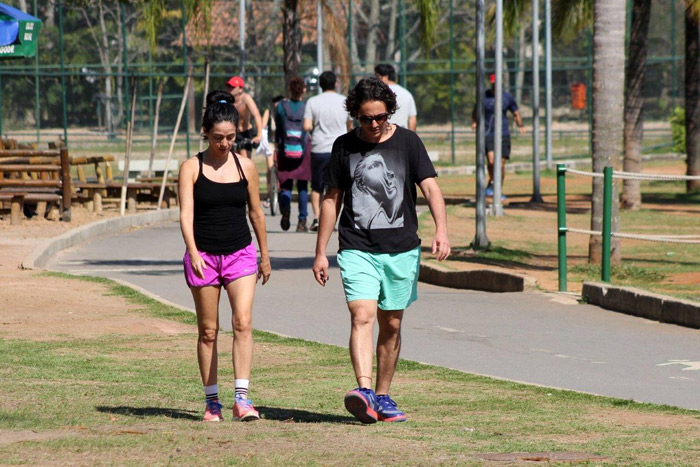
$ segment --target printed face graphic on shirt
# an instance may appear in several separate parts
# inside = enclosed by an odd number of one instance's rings
[[[404,221],[402,209],[403,195],[403,188],[405,175],[403,166],[395,167],[389,167],[380,153],[363,155],[359,154],[352,155],[350,159],[350,168],[353,175],[352,193],[354,220],[357,227],[366,230],[394,228],[403,227]]]

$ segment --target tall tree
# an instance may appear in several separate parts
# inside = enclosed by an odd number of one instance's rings
[[[621,167],[619,157],[623,148],[624,96],[624,60],[620,60],[625,54],[625,0],[596,0],[594,6],[593,25],[593,72],[592,109],[593,113],[592,142],[592,163],[594,172],[601,173],[605,166]],[[603,179],[593,177],[593,188],[591,222],[591,230],[601,231],[603,222]],[[591,236],[589,243],[589,262],[599,263],[602,258],[602,242],[600,236]],[[615,190],[612,201],[612,229],[616,232],[619,219],[619,193]],[[620,258],[620,240],[613,237],[611,258],[617,262]]]
[[[624,159],[623,166],[625,172],[640,173],[642,169],[643,117],[643,90],[646,73],[646,59],[648,47],[648,29],[651,10],[651,0],[634,0],[632,7],[632,26],[629,37],[628,58],[625,80],[624,135]],[[637,209],[641,207],[642,201],[639,180],[623,180],[622,207],[630,209]]]
[[[298,75],[300,66],[301,56],[302,38],[300,25],[299,4],[299,0],[284,0],[284,4],[282,8],[283,41],[284,57],[283,62],[285,78],[285,91],[291,79]]]
[[[692,7],[700,9],[700,1],[688,0],[685,18],[685,113],[687,168],[687,175],[695,176],[700,175],[700,24],[697,13]],[[685,185],[688,193],[700,191],[700,182],[696,180],[688,180]]]

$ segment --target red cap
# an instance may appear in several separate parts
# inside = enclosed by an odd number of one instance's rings
[[[245,87],[245,85],[243,79],[239,76],[234,76],[228,80],[227,83],[229,86],[234,88],[237,87]]]
[[[489,82],[492,84],[494,84],[496,80],[496,77],[494,73],[491,73],[489,76]]]

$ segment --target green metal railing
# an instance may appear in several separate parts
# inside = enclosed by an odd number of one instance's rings
[[[566,225],[566,203],[565,180],[567,169],[564,164],[557,164],[557,213],[558,235],[558,279],[559,291],[567,292],[567,246],[566,235],[569,230]],[[613,167],[605,167],[603,173],[604,182],[603,203],[603,222],[601,235],[602,239],[602,250],[601,281],[610,282],[611,257],[612,217]]]

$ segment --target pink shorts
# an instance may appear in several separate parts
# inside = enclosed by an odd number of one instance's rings
[[[205,277],[203,279],[198,276],[193,269],[190,261],[189,254],[185,253],[183,260],[185,277],[188,286],[193,287],[218,286],[219,285],[226,286],[233,281],[241,277],[256,274],[258,270],[256,248],[252,241],[248,246],[230,254],[220,255],[211,254],[204,252],[199,252],[207,267],[203,272]]]

